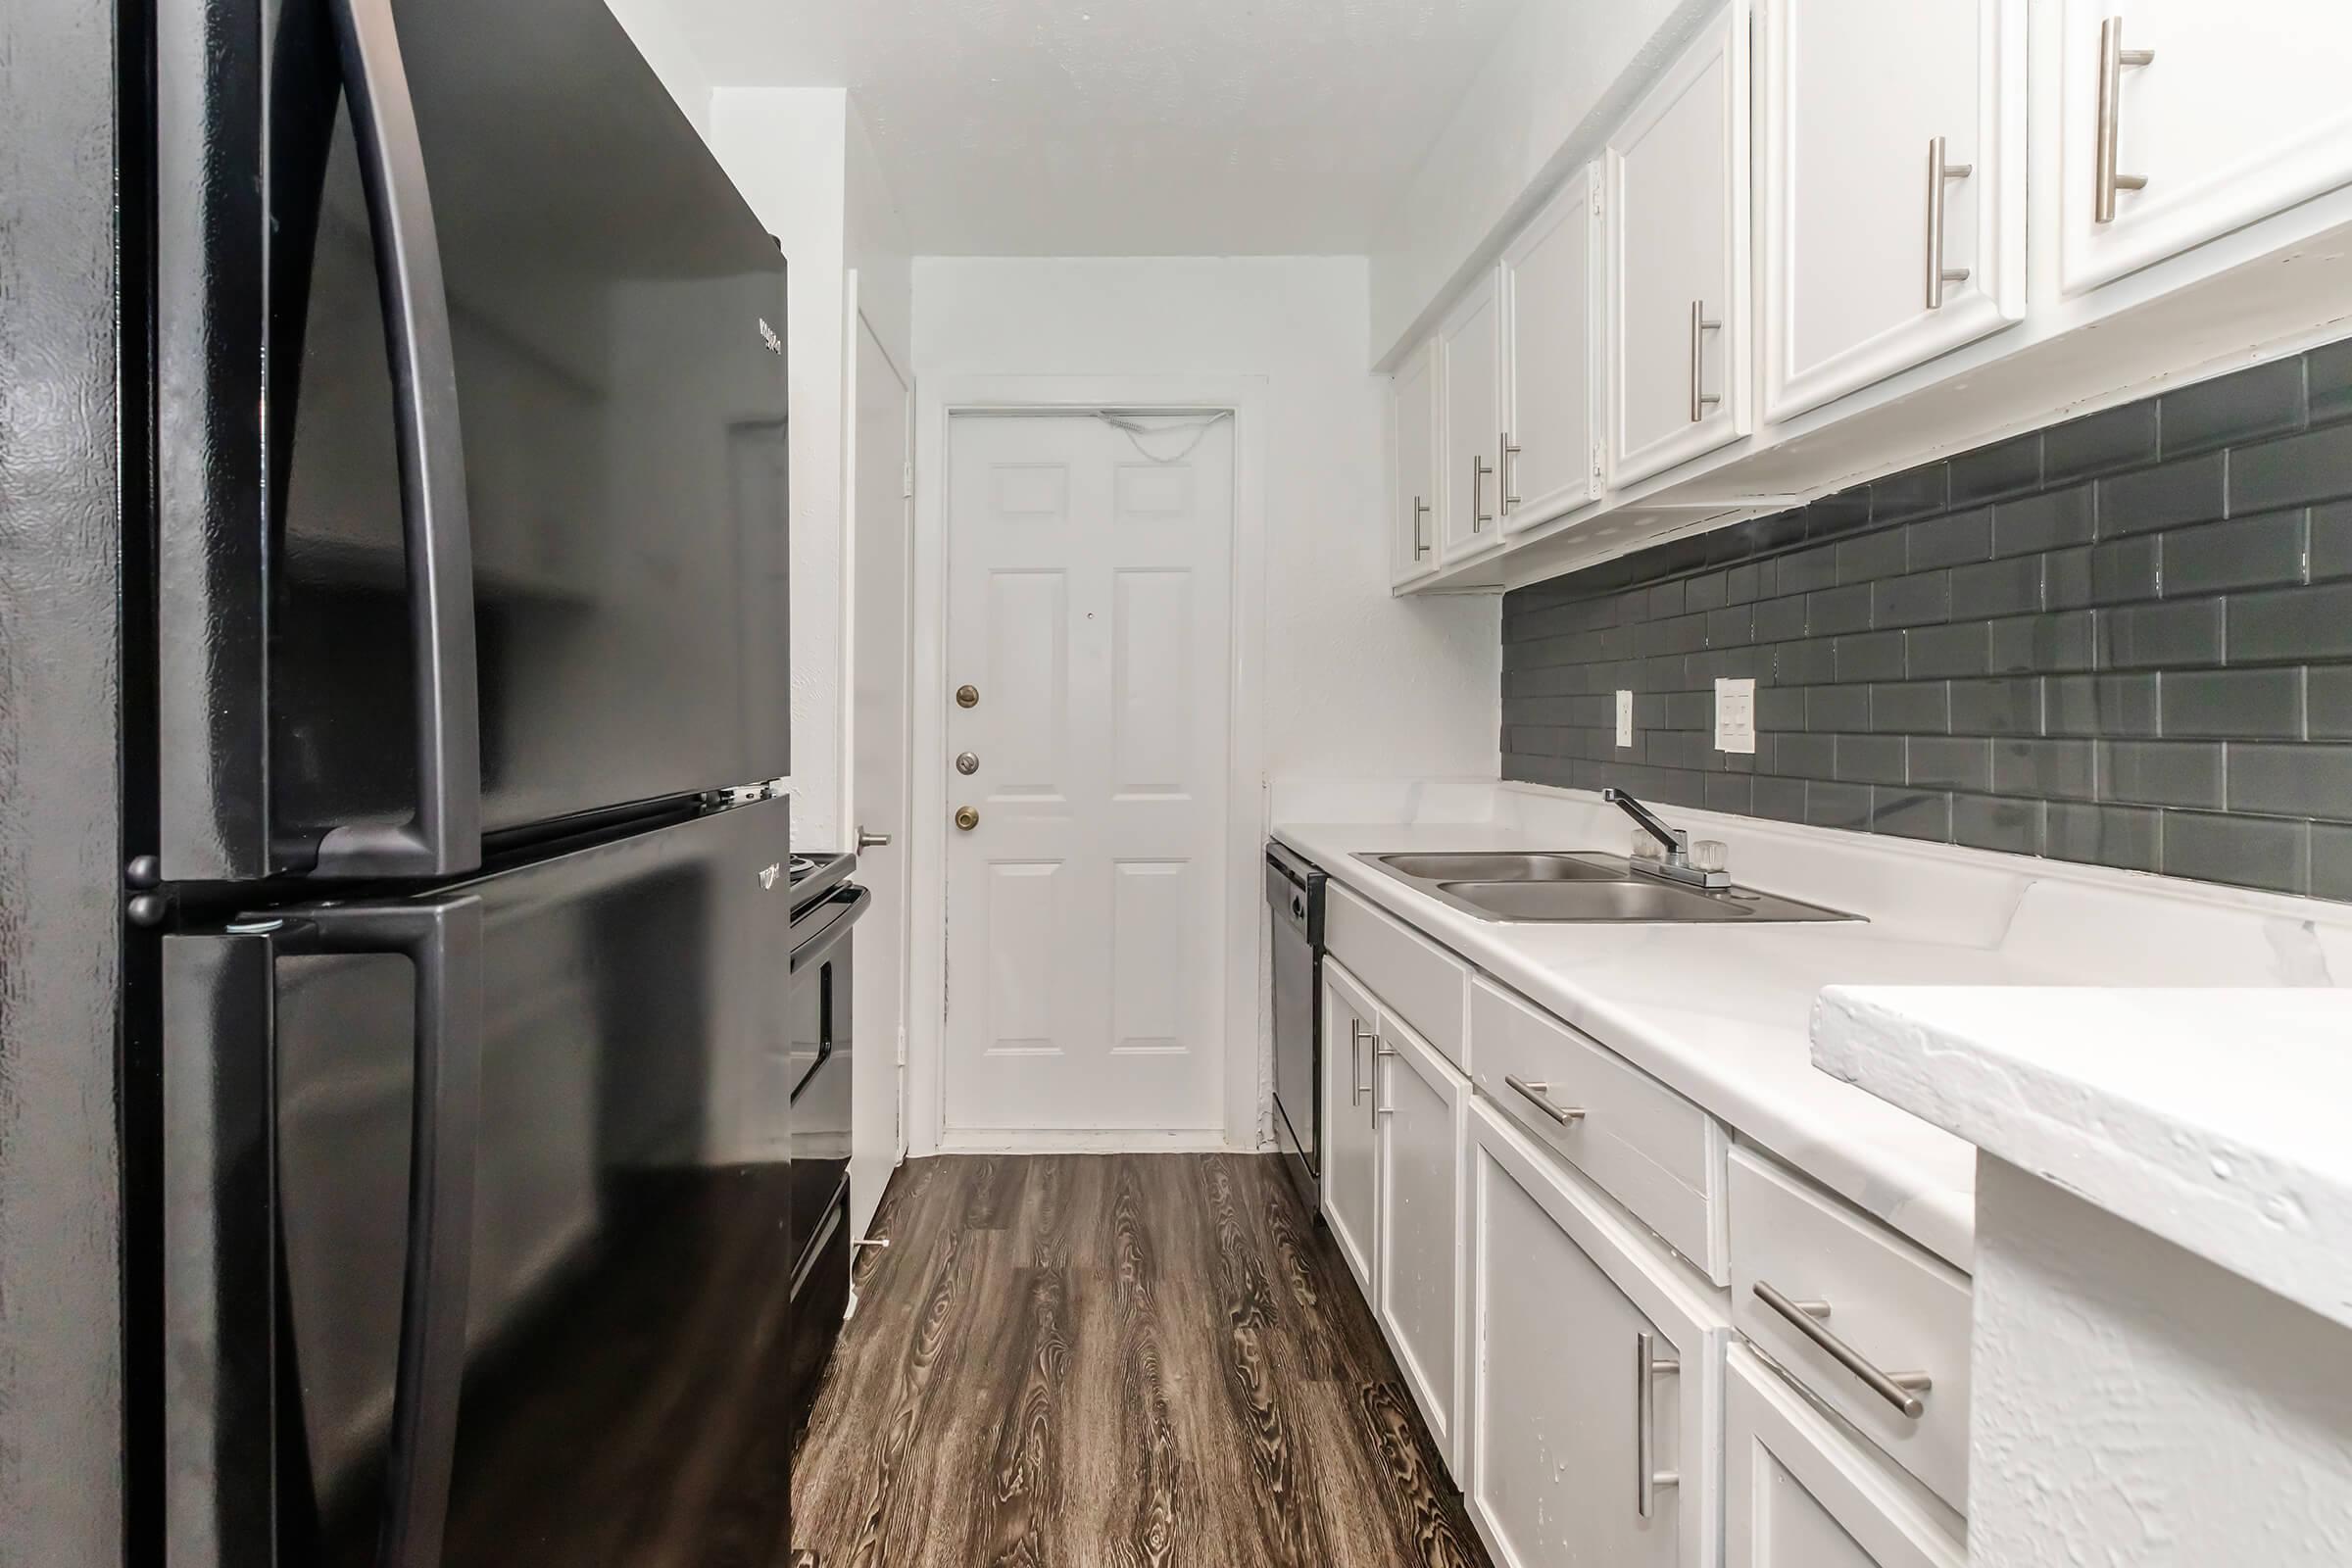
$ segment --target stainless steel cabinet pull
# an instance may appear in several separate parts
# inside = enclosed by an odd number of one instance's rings
[[[1502,432],[1499,443],[1498,467],[1499,487],[1502,493],[1500,503],[1502,510],[1506,512],[1520,504],[1523,498],[1516,493],[1512,487],[1513,467],[1511,460],[1521,454],[1521,447],[1512,441],[1508,432]]]
[[[1375,1037],[1374,1071],[1371,1087],[1372,1104],[1372,1121],[1375,1127],[1381,1117],[1394,1114],[1394,1106],[1382,1106],[1379,1102],[1380,1076],[1378,1063],[1380,1058],[1395,1057],[1399,1054]]]
[[[1933,1381],[1925,1372],[1885,1373],[1822,1323],[1832,1312],[1828,1301],[1792,1300],[1761,1279],[1753,1286],[1753,1294],[1815,1345],[1908,1418],[1919,1419],[1925,1411],[1921,1396],[1932,1391]]]
[[[2099,46],[2094,160],[2094,222],[2111,222],[2116,215],[2116,198],[2118,190],[2140,190],[2147,184],[2147,176],[2117,172],[2122,68],[2150,65],[2155,57],[2153,50],[2122,48],[2123,18],[2111,17],[2102,20]]]
[[[1930,138],[1928,156],[1928,183],[1926,307],[1931,310],[1941,308],[1944,284],[1966,281],[1972,274],[1968,268],[1949,268],[1944,265],[1947,195],[1947,181],[1969,177],[1973,172],[1973,165],[1947,163],[1945,137]]]
[[[1424,529],[1424,523],[1431,510],[1428,502],[1417,495],[1413,500],[1413,557],[1417,561],[1427,558],[1431,548]]]
[[[1361,1072],[1361,1047],[1367,1039],[1376,1039],[1374,1032],[1360,1023],[1351,1020],[1351,1047],[1350,1061],[1351,1104],[1359,1104],[1363,1102],[1364,1090]]]
[[[1513,1075],[1506,1075],[1504,1080],[1507,1086],[1533,1102],[1548,1116],[1562,1126],[1572,1126],[1586,1116],[1586,1110],[1557,1105],[1547,1098],[1548,1082],[1527,1081]]]
[[[1637,1383],[1636,1396],[1638,1482],[1637,1508],[1639,1518],[1646,1521],[1654,1517],[1656,1489],[1679,1486],[1679,1471],[1659,1471],[1656,1466],[1655,1379],[1680,1373],[1679,1360],[1658,1355],[1658,1336],[1644,1330],[1637,1335]]]
[[[1703,419],[1706,408],[1722,403],[1720,395],[1706,393],[1703,389],[1703,332],[1721,329],[1722,319],[1705,317],[1703,300],[1692,300],[1690,310],[1690,421],[1695,423]]]
[[[1471,523],[1473,533],[1480,531],[1484,521],[1493,519],[1493,514],[1487,511],[1484,496],[1484,478],[1493,472],[1492,466],[1486,463],[1483,457],[1474,454],[1472,458],[1473,475],[1471,502]]]

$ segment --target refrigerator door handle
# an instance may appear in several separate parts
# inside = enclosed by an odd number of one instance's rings
[[[417,793],[415,815],[406,823],[337,825],[319,843],[314,877],[438,876],[473,869],[480,863],[481,770],[471,546],[452,333],[423,155],[389,0],[330,0],[332,18],[358,149],[378,274],[398,425],[397,444],[416,703],[414,745]]]
[[[478,897],[461,895],[428,902],[389,901],[305,907],[293,913],[277,946],[281,954],[405,954],[415,969],[415,1102],[409,1181],[407,1270],[403,1289],[383,1532],[378,1559],[383,1568],[440,1568],[465,1364],[474,1172],[479,1119],[482,1009],[483,919]]]

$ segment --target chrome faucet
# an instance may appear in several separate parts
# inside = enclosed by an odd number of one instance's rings
[[[1663,858],[1655,863],[1637,858],[1630,862],[1635,870],[1697,887],[1718,890],[1730,887],[1728,871],[1721,869],[1704,870],[1693,864],[1690,856],[1690,833],[1668,826],[1642,803],[1623,790],[1608,787],[1601,792],[1601,800],[1622,809],[1643,830],[1660,843]]]

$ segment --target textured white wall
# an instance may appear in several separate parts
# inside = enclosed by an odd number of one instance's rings
[[[917,373],[1265,376],[1271,426],[1265,433],[1265,763],[1269,776],[1494,776],[1498,770],[1499,602],[1494,596],[1394,599],[1389,594],[1383,467],[1383,379],[1366,372],[1367,270],[1363,258],[918,258],[914,264],[914,355]]]
[[[1996,1157],[1980,1157],[1971,1415],[1970,1559],[1988,1568],[2205,1568],[2240,1564],[2277,1568],[2331,1568],[2352,1561],[2352,1333]]]

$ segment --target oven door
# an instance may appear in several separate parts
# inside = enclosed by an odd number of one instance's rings
[[[850,1154],[854,1034],[852,1012],[853,982],[851,929],[872,900],[868,889],[846,883],[794,918],[791,962],[791,1026],[789,1044],[791,1186],[790,1257],[797,1272],[847,1179]]]

